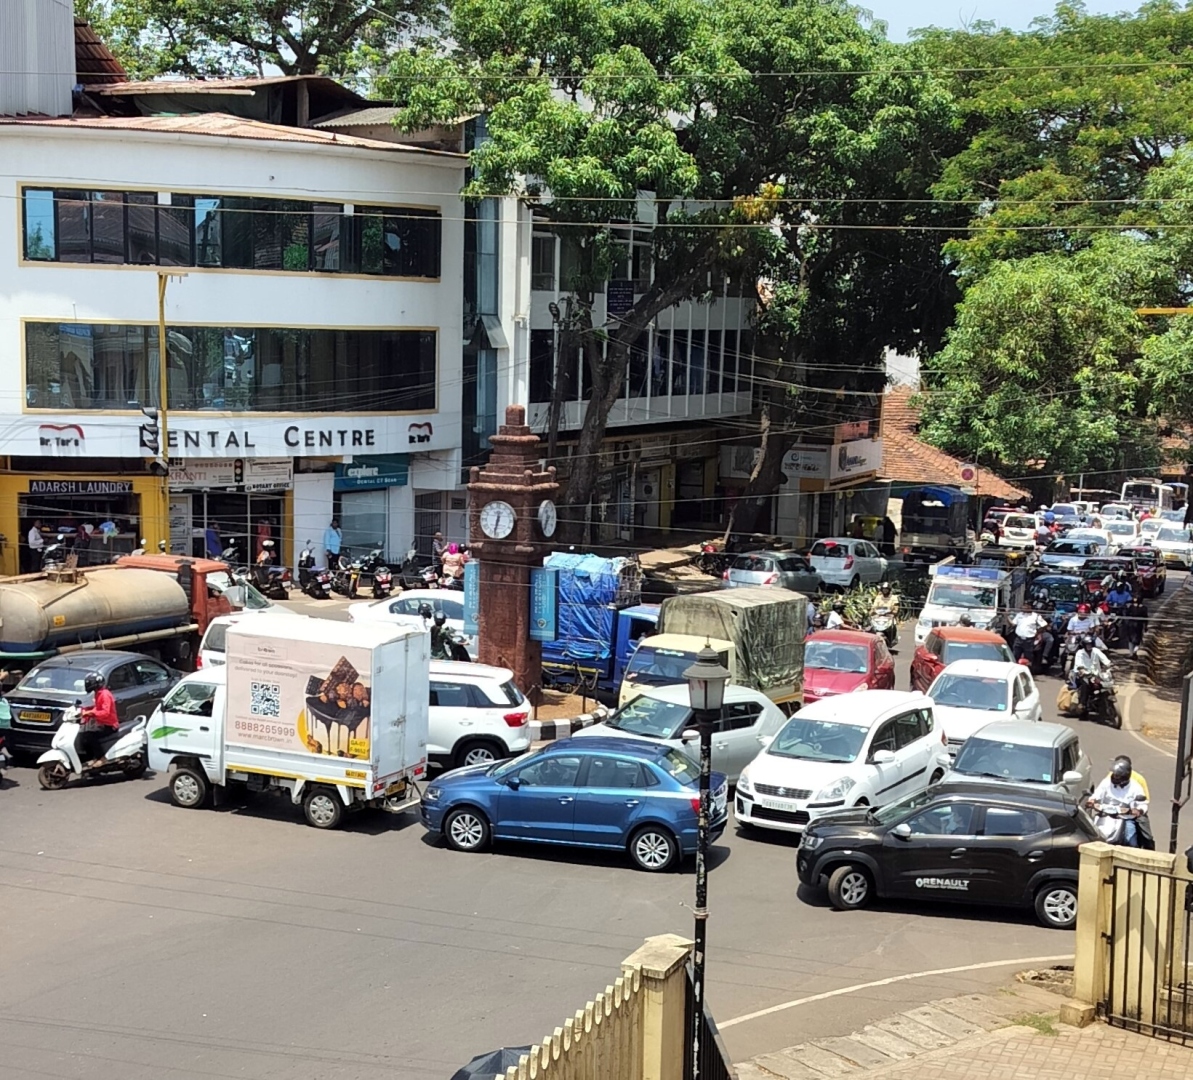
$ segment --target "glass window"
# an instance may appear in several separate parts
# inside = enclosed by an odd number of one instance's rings
[[[737,389],[738,349],[738,332],[734,330],[724,330],[724,339],[721,388],[722,393],[735,393]]]
[[[882,750],[895,751],[898,747],[896,730],[897,720],[891,720],[881,725],[876,731],[870,747],[871,758],[875,752]]]
[[[328,272],[338,271],[341,267],[340,250],[341,224],[343,220],[343,206],[338,204],[315,204],[313,215],[312,242],[312,268],[319,271]]]
[[[692,330],[689,345],[689,394],[702,394],[706,393],[705,334],[704,330]]]
[[[768,748],[767,753],[777,756],[813,761],[844,763],[856,760],[864,741],[868,729],[858,725],[802,719],[797,715],[788,721]]]
[[[173,195],[169,206],[159,205],[157,211],[158,243],[158,264],[166,266],[193,266],[193,237],[194,197],[185,195]]]
[[[1055,757],[1052,747],[1023,745],[972,736],[962,745],[954,763],[954,771],[968,775],[983,776],[1017,782],[1050,784],[1057,781],[1054,775]]]
[[[675,330],[672,334],[671,383],[671,394],[676,395],[686,395],[688,391],[688,339],[689,335],[687,330]]]
[[[197,266],[219,267],[223,265],[221,237],[222,233],[222,224],[220,210],[220,199],[216,197],[196,196],[194,200],[194,236],[195,262]]]
[[[170,677],[169,670],[162,665],[150,659],[135,661],[134,666],[140,685],[154,685],[167,681]]]
[[[628,382],[628,396],[635,398],[645,397],[647,392],[647,384],[649,365],[649,333],[644,331],[630,347],[629,353]]]
[[[651,278],[652,255],[650,242],[635,239],[632,249],[630,272],[634,283],[635,294],[643,294],[649,289]]]
[[[540,758],[514,774],[524,787],[574,787],[581,763],[581,757],[577,755],[561,755],[554,754]]]
[[[548,403],[551,399],[551,391],[554,375],[554,330],[531,330],[530,347],[530,370],[529,374],[530,390],[530,402],[535,403]]]
[[[943,706],[997,712],[1007,711],[1007,686],[1003,678],[953,674],[946,671],[939,676],[931,687],[931,695],[936,703]]]
[[[908,819],[906,823],[910,828],[913,835],[926,836],[963,836],[974,835],[973,825],[976,808],[970,803],[951,802],[935,806]]]
[[[1033,810],[1015,808],[987,807],[983,835],[988,836],[1006,836],[1011,837],[1035,835],[1048,830],[1048,822],[1042,814]]]
[[[165,699],[162,706],[163,712],[171,712],[211,717],[213,710],[213,704],[217,689],[216,685],[199,682],[185,682],[178,685]]]
[[[83,192],[66,191],[56,193],[57,217],[58,259],[62,262],[91,262],[91,207],[88,194]]]
[[[532,235],[531,264],[531,289],[541,291],[555,291],[555,252],[556,242],[554,234],[537,234]]]
[[[707,361],[708,375],[706,392],[711,395],[720,392],[722,359],[722,332],[718,330],[709,330],[707,334]]]
[[[157,236],[157,196],[151,192],[131,192],[126,195],[126,262],[135,265],[152,265],[158,263]]]
[[[608,757],[594,756],[589,759],[589,767],[585,785],[586,788],[637,789],[646,787],[647,783],[643,768],[639,762]]]
[[[29,260],[54,261],[57,256],[54,194],[51,190],[25,189],[23,193],[25,258]]]
[[[646,695],[641,695],[618,710],[605,724],[611,729],[650,738],[669,739],[678,737],[688,724],[691,713],[690,705],[665,701]]]
[[[902,749],[908,747],[923,737],[924,733],[919,711],[899,717],[895,719],[896,749]]]
[[[655,333],[654,349],[652,354],[651,369],[651,397],[665,397],[670,393],[669,372],[670,343],[671,341],[670,332],[660,330]]]
[[[109,672],[106,680],[108,688],[114,691],[124,690],[137,685],[138,679],[136,671],[133,664],[120,664]]]
[[[729,731],[749,729],[756,725],[762,713],[762,706],[756,702],[737,702],[723,705],[720,730]]]
[[[804,667],[820,670],[829,670],[850,673],[866,673],[870,667],[869,649],[865,646],[845,644],[829,640],[819,640],[813,639],[806,644]]]
[[[473,704],[469,684],[444,682],[432,680],[430,684],[430,706],[435,707],[470,708]]]

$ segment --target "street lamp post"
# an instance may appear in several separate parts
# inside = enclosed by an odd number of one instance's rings
[[[719,654],[706,642],[695,663],[683,673],[689,687],[691,705],[698,728],[700,753],[698,834],[696,856],[696,891],[693,966],[693,1027],[689,1035],[692,1041],[692,1080],[700,1080],[700,1032],[703,1021],[708,908],[707,903],[707,871],[706,864],[709,842],[711,767],[711,741],[713,726],[720,717],[725,687],[731,674],[720,662]]]

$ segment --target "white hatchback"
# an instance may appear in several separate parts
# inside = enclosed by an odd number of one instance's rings
[[[778,734],[739,776],[734,811],[740,824],[800,833],[809,822],[834,808],[884,805],[912,795],[940,779],[944,772],[937,760],[944,746],[931,699],[921,693],[887,690],[871,690],[826,698],[808,705],[788,720]]]
[[[1001,526],[1000,546],[1021,549],[1032,549],[1036,543],[1036,531],[1040,521],[1034,513],[1013,513],[1007,515],[1003,520]]]
[[[1031,673],[1025,666],[1015,663],[986,660],[959,660],[947,665],[926,691],[934,702],[936,718],[941,727],[950,752],[955,752],[976,730],[993,721],[1015,720],[1035,722],[1042,720],[1041,697]]]
[[[443,612],[446,617],[446,624],[464,643],[469,655],[475,659],[477,655],[477,643],[475,637],[464,634],[464,609],[463,594],[459,591],[431,589],[405,590],[396,596],[373,601],[352,603],[348,608],[349,620],[354,622],[375,621],[392,622],[399,625],[420,626],[426,625],[419,611],[425,606],[429,606],[433,612]]]
[[[522,753],[531,747],[530,707],[514,681],[511,670],[486,665],[431,660],[428,755],[436,763],[452,768],[492,762]]]
[[[220,666],[226,664],[226,640],[228,628],[243,618],[256,618],[260,617],[277,618],[308,618],[310,617],[278,605],[271,605],[270,608],[255,612],[242,612],[235,614],[218,616],[210,621],[199,646],[196,667],[200,669]]]
[[[820,575],[824,584],[843,589],[853,589],[864,584],[875,585],[885,578],[889,567],[886,559],[874,544],[868,541],[849,537],[819,539],[812,545],[808,562]]]

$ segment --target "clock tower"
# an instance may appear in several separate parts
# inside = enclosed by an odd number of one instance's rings
[[[537,706],[541,696],[541,643],[531,639],[530,589],[532,567],[540,566],[556,528],[556,508],[553,500],[558,490],[554,466],[544,471],[540,467],[541,441],[525,423],[525,406],[513,405],[506,408],[505,422],[491,439],[492,453],[484,468],[472,467],[470,474],[469,544],[472,555],[479,560],[479,611],[478,616],[479,662],[511,669],[519,686]]]

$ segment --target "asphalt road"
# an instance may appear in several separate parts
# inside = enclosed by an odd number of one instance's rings
[[[13,769],[0,795],[0,1076],[127,1080],[214,1078],[337,1080],[377,1076],[445,1079],[476,1052],[542,1038],[617,975],[620,961],[651,933],[691,933],[692,868],[659,877],[633,871],[618,857],[509,847],[470,857],[431,843],[413,815],[359,817],[344,831],[325,835],[303,825],[293,808],[274,800],[189,813],[169,805],[162,777],[113,781],[42,793],[31,769]],[[912,973],[1071,953],[1072,934],[1042,929],[1027,912],[885,904],[859,913],[835,913],[819,900],[797,897],[792,838],[746,839],[730,830],[715,849],[710,884],[709,1000],[721,1023],[793,1000]],[[998,986],[1020,965],[1008,964],[875,986],[731,1025],[723,1032],[735,1060],[818,1036],[842,1034],[892,1011],[949,994]],[[1128,733],[1082,725],[1084,743],[1099,770],[1125,748],[1160,791],[1170,784],[1171,761]],[[906,687],[912,628],[904,627],[900,687]],[[1058,682],[1044,678],[1042,688],[1050,715]]]

